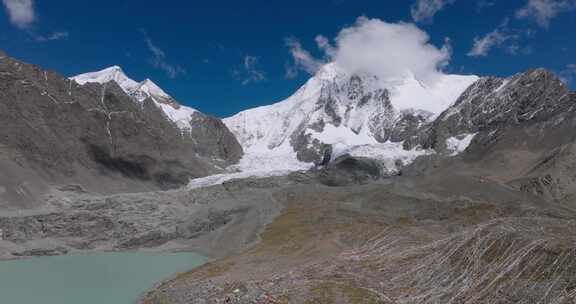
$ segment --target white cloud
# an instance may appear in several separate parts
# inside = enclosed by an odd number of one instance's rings
[[[419,22],[432,22],[435,15],[440,11],[446,6],[454,3],[457,0],[416,0],[418,1],[411,6],[411,14],[414,21]]]
[[[259,64],[259,57],[247,55],[243,58],[242,69],[237,69],[233,72],[236,77],[242,80],[242,85],[246,85],[252,83],[257,83],[266,80],[266,76],[265,72],[261,71],[258,66]]]
[[[364,17],[359,17],[354,25],[341,30],[334,40],[334,46],[323,36],[316,36],[317,47],[323,52],[325,59],[314,58],[308,51],[304,50],[298,40],[293,38],[287,39],[287,44],[293,57],[297,67],[311,74],[315,73],[324,64],[329,61],[333,61],[340,67],[351,73],[365,73],[378,76],[382,81],[390,81],[404,76],[409,72],[422,81],[428,81],[440,73],[442,68],[449,62],[451,50],[448,38],[445,47],[439,48],[429,43],[429,35],[411,23],[388,23],[378,19],[371,19]],[[293,66],[287,70],[287,76],[295,75]]]
[[[39,35],[41,36],[35,36],[34,39],[39,42],[43,42],[59,40],[63,40],[68,38],[69,37],[69,33],[66,31],[57,31],[45,36]]]
[[[542,27],[547,28],[549,25],[551,19],[552,19],[560,13],[576,9],[576,0],[528,0],[527,4],[516,12],[516,17],[520,19],[533,19]]]
[[[34,4],[33,0],[2,0],[5,7],[9,16],[11,23],[19,28],[24,29],[29,27],[35,20],[36,16],[34,10]]]
[[[286,64],[286,78],[293,78],[297,76],[300,69],[310,74],[313,74],[321,68],[326,62],[322,60],[314,58],[308,51],[303,48],[299,40],[293,37],[285,38],[285,42],[292,56],[294,63],[293,65],[289,64]],[[321,36],[318,36],[317,39],[323,40],[325,38]],[[328,43],[327,38],[324,42]]]
[[[473,57],[480,57],[487,56],[490,51],[494,48],[504,46],[505,43],[510,42],[506,47],[510,53],[516,52],[519,48],[516,41],[517,41],[518,37],[516,34],[509,33],[505,27],[503,28],[497,28],[491,32],[482,37],[475,37],[474,42],[472,48],[467,55]]]
[[[530,29],[525,29],[519,30],[509,26],[509,18],[505,18],[504,20],[497,28],[483,36],[476,36],[474,39],[473,45],[471,49],[467,54],[468,56],[475,57],[485,57],[494,49],[500,49],[511,55],[523,55],[530,54],[532,51],[531,47],[527,46],[523,46],[519,43],[525,38],[533,35],[533,31]]]
[[[379,76],[384,80],[395,78],[410,72],[419,80],[426,81],[437,74],[450,60],[450,48],[448,44],[440,49],[430,43],[428,34],[412,24],[404,23],[389,23],[376,19],[369,19],[361,16],[353,26],[343,29],[335,39],[336,45],[334,54],[330,56],[338,65],[351,72],[365,72]]]
[[[153,55],[151,62],[153,66],[165,72],[169,78],[174,78],[181,74],[184,74],[186,71],[181,67],[177,65],[172,65],[166,61],[166,55],[164,51],[154,44],[147,34],[146,31],[142,30],[144,37],[145,42],[148,48]]]
[[[332,46],[330,43],[329,39],[322,35],[318,35],[315,39],[317,45],[319,49],[321,49],[325,54],[329,56],[333,56],[335,54],[336,50]]]

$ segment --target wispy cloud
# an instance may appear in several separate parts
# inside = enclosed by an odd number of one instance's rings
[[[485,0],[478,0],[477,5],[477,10],[478,12],[482,12],[483,10],[493,6],[496,4],[495,1]]]
[[[480,57],[487,56],[490,51],[495,48],[500,48],[512,55],[523,54],[528,54],[532,52],[531,48],[526,46],[522,47],[520,43],[522,40],[533,35],[534,30],[524,27],[521,30],[518,26],[514,27],[508,25],[514,20],[507,16],[502,23],[497,28],[483,36],[476,36],[473,41],[473,45],[467,56]],[[527,0],[526,4],[517,10],[514,15],[517,19],[533,19],[540,27],[547,28],[554,17],[563,12],[572,10],[576,10],[576,0]],[[482,0],[477,4],[484,6],[489,3],[491,6],[494,2],[487,0]]]
[[[252,83],[256,83],[261,82],[266,80],[266,73],[259,68],[259,58],[255,56],[247,55],[243,59],[241,67],[233,70],[233,75],[242,81],[242,85],[246,85]]]
[[[520,19],[532,19],[536,21],[541,27],[546,28],[549,26],[551,20],[559,14],[563,12],[571,11],[576,9],[576,0],[528,0],[527,4],[523,7],[516,11],[516,17]]]
[[[298,75],[298,71],[302,70],[309,74],[313,74],[319,70],[327,62],[324,60],[318,59],[313,56],[306,50],[302,46],[299,40],[293,37],[290,37],[285,39],[286,46],[288,47],[293,60],[293,64],[288,63],[285,65],[286,69],[286,78],[294,78]],[[322,36],[317,36],[316,41],[320,48],[327,47],[328,40]]]
[[[46,42],[50,41],[63,40],[68,39],[69,35],[69,32],[65,31],[58,31],[52,33],[48,35],[42,35],[34,36],[34,39],[39,42]]]
[[[29,27],[35,22],[36,16],[34,9],[34,0],[2,0],[9,17],[12,24],[21,29],[24,29]]]
[[[151,64],[156,68],[161,70],[165,72],[169,78],[175,78],[180,75],[186,73],[185,69],[177,65],[174,65],[167,62],[165,52],[152,41],[145,30],[141,30],[144,36],[144,40],[149,50],[153,54],[153,58],[151,60]]]
[[[417,0],[411,7],[411,15],[414,21],[419,22],[429,23],[433,21],[434,16],[448,5],[452,4],[457,0]]]
[[[568,85],[574,84],[574,82],[576,79],[576,64],[568,64],[565,68],[564,70],[560,71],[559,75],[561,80]]]
[[[505,46],[505,43],[508,43],[507,48],[508,46],[513,53],[519,47],[517,43],[519,36],[516,34],[511,33],[507,26],[501,26],[483,36],[484,37],[475,37],[473,45],[471,49],[467,55],[473,57],[480,57],[487,56],[490,51],[494,48],[499,48]]]

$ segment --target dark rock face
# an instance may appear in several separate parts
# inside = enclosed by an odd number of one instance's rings
[[[448,153],[446,143],[448,138],[464,134],[477,134],[461,159],[466,163],[466,167],[457,164],[454,170],[467,170],[479,175],[493,176],[526,193],[537,195],[545,199],[567,202],[576,194],[576,177],[573,172],[576,167],[574,147],[576,136],[573,131],[576,127],[576,99],[574,94],[553,74],[543,69],[534,69],[507,79],[489,77],[481,79],[468,88],[454,105],[441,114],[435,121],[422,127],[405,145],[409,147],[417,145],[435,149],[440,155]],[[450,161],[428,158],[414,163],[407,171],[417,171],[424,167],[427,173],[447,165]]]
[[[241,146],[233,135],[220,119],[203,114],[199,112],[195,112],[192,117],[190,135],[195,141],[199,153],[225,163],[230,162],[235,162],[241,158],[243,151]]]
[[[340,157],[339,157],[318,172],[317,177],[321,184],[332,186],[342,186],[359,184],[363,184],[381,178],[383,174],[381,166],[377,161],[368,158],[356,157],[345,155]]]
[[[242,150],[233,136],[219,120],[201,114],[197,115],[196,123],[190,134],[184,134],[176,125],[166,118],[164,113],[148,99],[139,105],[115,83],[79,85],[55,73],[2,56],[0,60],[0,170],[3,174],[0,178],[0,205],[6,207],[6,202],[13,202],[19,207],[29,207],[45,188],[51,185],[75,183],[80,184],[89,190],[103,192],[134,191],[173,188],[187,183],[189,179],[218,172],[218,167],[236,162],[242,156]]]
[[[490,144],[502,131],[511,126],[548,120],[552,117],[572,110],[572,103],[569,99],[569,91],[559,78],[544,69],[535,69],[506,79],[487,77],[479,80],[468,88],[460,97],[455,104],[445,111],[430,125],[423,128],[416,142],[411,141],[412,145],[415,143],[420,144],[425,148],[433,148],[440,152],[446,152],[446,139],[454,136],[480,132],[475,140],[476,144],[485,145]]]

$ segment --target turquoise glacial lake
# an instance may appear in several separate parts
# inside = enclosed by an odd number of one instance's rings
[[[192,253],[157,254],[149,253],[101,253],[90,255],[79,255],[48,257],[41,257],[18,260],[0,261],[0,303],[13,304],[32,304],[36,303],[51,304],[133,304],[146,291],[157,283],[178,273],[186,271],[199,266],[206,262],[206,258]]]

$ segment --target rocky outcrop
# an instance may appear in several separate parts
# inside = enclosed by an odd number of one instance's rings
[[[409,143],[413,145],[419,144],[426,148],[432,148],[439,152],[446,152],[446,139],[457,135],[479,133],[475,141],[479,145],[488,145],[508,127],[546,121],[557,115],[571,115],[573,103],[569,100],[570,93],[568,89],[557,76],[544,69],[535,69],[505,79],[490,77],[482,78],[468,88],[451,107],[446,110],[429,125],[424,127],[418,139]]]
[[[435,121],[424,126],[409,140],[405,142],[405,146],[410,147],[420,145],[434,150],[441,155],[452,155],[449,145],[451,140],[464,136],[474,135],[462,159],[466,164],[466,169],[477,174],[495,177],[524,192],[540,196],[544,199],[565,201],[576,193],[575,178],[572,173],[574,166],[574,146],[576,139],[573,131],[576,126],[576,95],[555,75],[545,69],[534,69],[505,79],[490,77],[482,78],[467,89],[455,104],[442,113]],[[418,167],[427,166],[427,172],[432,172],[435,167],[443,167],[446,163],[432,166],[430,158],[413,165]],[[459,164],[456,170],[465,170]]]
[[[374,160],[369,158],[353,157],[348,155],[344,155],[331,162],[317,172],[317,178],[321,184],[329,186],[343,186],[369,183],[371,181],[377,180],[383,176],[383,170],[381,164]]]
[[[148,98],[139,103],[130,97],[114,80],[104,84],[90,83],[80,85],[55,73],[3,56],[0,61],[0,169],[3,173],[0,179],[0,207],[32,207],[34,201],[52,185],[65,184],[80,184],[92,191],[107,192],[135,191],[171,188],[186,184],[189,179],[219,172],[220,168],[237,161],[242,154],[242,149],[227,128],[217,119],[198,113],[188,134],[179,128],[154,101]]]

